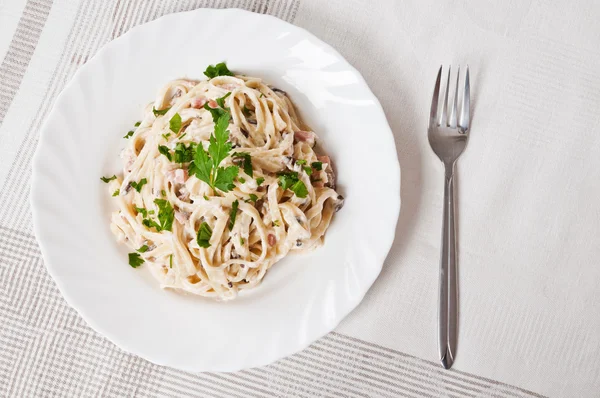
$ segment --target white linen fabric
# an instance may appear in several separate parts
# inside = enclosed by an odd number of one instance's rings
[[[530,0],[504,2],[465,0],[460,2],[416,1],[281,0],[176,1],[152,0],[19,0],[0,4],[0,336],[0,397],[136,396],[203,397],[399,397],[597,397],[600,390],[600,162],[600,51],[600,4],[592,0],[575,2]],[[383,106],[395,136],[402,172],[402,206],[396,240],[380,276],[360,306],[333,332],[302,352],[265,367],[234,373],[188,373],[156,365],[124,352],[89,328],[65,302],[46,271],[32,230],[29,197],[32,158],[41,124],[58,94],[76,70],[103,45],[134,26],[170,13],[202,7],[239,8],[273,15],[309,30],[342,53],[363,75]],[[453,369],[445,372],[437,363],[437,286],[444,170],[427,143],[426,126],[434,77],[441,63],[471,67],[473,115],[470,141],[457,169],[460,302],[459,348]]]

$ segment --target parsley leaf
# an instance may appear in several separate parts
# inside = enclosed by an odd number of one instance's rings
[[[159,232],[161,231],[161,227],[158,223],[153,220],[147,219],[148,218],[144,219],[143,218],[142,224],[147,227],[149,228],[153,228],[154,227]]]
[[[293,171],[289,171],[291,172],[280,172],[278,175],[279,185],[283,188],[281,189],[285,190],[291,187],[294,183],[298,181],[298,173]]]
[[[200,227],[197,233],[197,242],[200,247],[207,248],[211,246],[209,242],[212,235],[212,230],[209,225],[205,222],[203,222]]]
[[[173,254],[171,254],[170,257],[170,268],[174,267],[173,266]]]
[[[201,144],[197,146],[194,156],[193,164],[190,164],[189,170],[190,174],[194,175],[199,179],[203,181],[212,186],[211,175],[212,167],[212,163],[210,158],[207,153],[204,149]]]
[[[137,251],[141,253],[144,253],[150,248],[146,245],[144,245],[137,250]]]
[[[182,119],[178,112],[170,119],[169,124],[169,126],[170,130],[174,132],[176,134],[178,134],[182,126]]]
[[[166,196],[166,191],[165,190],[161,190],[161,194],[162,196]]]
[[[142,187],[147,183],[147,179],[146,178],[142,178],[139,182],[130,182],[130,184],[137,192],[141,192]]]
[[[304,198],[308,195],[308,191],[306,186],[305,185],[303,181],[298,180],[295,184],[290,187],[290,190],[294,192],[296,196],[300,198]]]
[[[169,161],[172,161],[172,157],[168,147],[163,145],[159,145],[158,148],[159,152],[163,155],[166,156]]]
[[[209,199],[207,195],[203,195],[203,198],[207,201],[209,201]]]
[[[236,166],[230,166],[225,168],[219,167],[216,171],[216,176],[214,180],[214,186],[224,192],[228,192],[234,189],[235,185],[232,183],[237,176],[240,169]]]
[[[253,177],[253,172],[251,160],[251,156],[249,153],[245,152],[238,152],[233,154],[233,157],[240,158],[242,159],[242,163],[243,169],[246,174],[251,177]]]
[[[280,225],[280,224],[279,220],[274,220],[272,223],[273,226],[279,227]]]
[[[178,137],[180,141],[187,133],[188,132],[184,132],[181,136]]]
[[[141,125],[141,121],[139,121],[134,124],[135,127],[139,127]]]
[[[229,114],[227,113],[220,116],[215,125],[214,134],[210,138],[208,151],[213,161],[213,167],[217,168],[222,161],[227,157],[232,147],[231,143],[227,141],[229,136],[229,132],[227,128],[229,124]]]
[[[170,107],[162,110],[156,110],[153,106],[153,112],[155,116],[164,115],[170,110]]]
[[[256,202],[258,199],[257,195],[253,194],[249,194],[249,197],[251,201]]]
[[[187,146],[179,141],[175,148],[173,160],[177,163],[184,163],[191,162],[194,157],[194,153],[196,145],[195,143],[191,143]]]
[[[170,137],[171,133],[166,133],[168,134],[162,134],[162,137],[166,140],[164,141],[168,141],[169,137]]]
[[[189,172],[213,188],[217,188],[225,193],[235,188],[233,182],[239,171],[238,166],[231,166],[224,168],[219,166],[224,159],[228,156],[232,148],[232,144],[228,141],[229,135],[228,127],[230,118],[230,114],[225,110],[220,108],[212,109],[206,103],[204,108],[211,111],[215,125],[214,131],[209,140],[208,154],[201,145],[198,145],[195,152],[194,159],[189,168]]]
[[[106,183],[107,183],[117,178],[116,175],[111,176],[113,177],[101,177],[101,180]]]
[[[145,218],[148,216],[148,211],[144,208],[140,208],[136,206],[134,206],[135,210]]]
[[[296,164],[301,165],[306,165],[307,163],[307,161],[303,159],[298,159],[300,160],[296,160]]]
[[[304,198],[308,195],[308,191],[305,185],[298,177],[298,173],[293,171],[288,172],[280,172],[278,177],[279,183],[283,190],[289,189],[296,194],[299,198]]]
[[[144,262],[145,261],[141,258],[139,253],[134,253],[136,252],[132,253],[129,253],[129,265],[134,268],[136,268],[143,264]]]
[[[221,62],[213,66],[214,65],[209,65],[205,71],[204,73],[209,79],[212,78],[219,76],[234,76],[234,75],[227,67],[225,62]]]
[[[243,184],[247,181],[242,177],[239,177],[238,180],[238,181]]]
[[[314,162],[310,165],[316,170],[321,171],[322,169],[322,162]]]
[[[258,97],[261,98],[265,97],[264,93],[261,92],[261,95]]]
[[[256,179],[256,182],[259,187],[265,180],[265,178],[264,177],[260,177]]]
[[[118,196],[120,194],[120,190],[118,189],[114,191],[112,195],[114,197]]]
[[[123,137],[123,138],[128,139],[134,134],[134,131],[130,131],[124,136]]]
[[[161,230],[171,231],[174,218],[174,209],[168,201],[164,199],[155,199],[154,202],[159,208],[158,215],[158,219],[160,223]]]
[[[232,207],[230,213],[230,218],[228,226],[229,230],[231,231],[235,223],[239,202],[240,201],[236,200],[232,203]]]
[[[307,166],[304,166],[303,169],[309,177],[310,176],[311,176],[313,171],[311,167]]]
[[[241,237],[240,238],[240,245],[244,245],[245,241],[245,239]]]
[[[216,98],[215,100],[220,107],[226,109],[225,103],[225,99],[231,95],[231,92],[229,92],[223,96],[219,98]]]

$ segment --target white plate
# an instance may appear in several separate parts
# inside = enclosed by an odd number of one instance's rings
[[[277,19],[239,10],[203,10],[169,15],[136,28],[104,47],[80,69],[58,98],[44,126],[34,160],[32,198],[35,231],[48,269],[68,302],[94,328],[123,349],[154,362],[190,371],[230,371],[264,365],[300,350],[333,329],[357,305],[376,278],[393,241],[400,205],[400,172],[393,137],[380,105],[362,78],[337,52],[305,31]],[[323,247],[308,256],[291,256],[274,265],[259,288],[231,302],[218,302],[161,290],[143,269],[133,269],[127,263],[127,248],[117,245],[109,229],[110,197],[99,177],[118,172],[121,163],[117,156],[125,141],[121,138],[139,118],[142,108],[165,82],[178,77],[202,78],[205,66],[225,60],[233,71],[259,77],[288,92],[311,127],[318,133],[339,174],[339,190],[346,198],[345,207],[334,217]]]

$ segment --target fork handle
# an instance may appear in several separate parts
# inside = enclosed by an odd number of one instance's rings
[[[442,366],[447,369],[451,367],[454,361],[457,343],[457,319],[458,313],[457,298],[457,274],[456,270],[457,264],[456,248],[455,225],[454,186],[454,163],[445,165],[445,174],[443,220],[439,288],[439,315],[438,319],[439,333],[439,353]]]

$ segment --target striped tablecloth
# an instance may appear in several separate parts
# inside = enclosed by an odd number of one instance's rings
[[[232,0],[224,1],[128,0],[6,0],[0,4],[0,335],[0,397],[542,397],[600,397],[600,172],[600,77],[600,9],[594,1],[486,1]],[[75,71],[108,42],[138,25],[166,14],[203,7],[240,8],[273,15],[310,31],[339,50],[363,75],[381,101],[394,132],[402,170],[402,209],[395,243],[381,275],[360,306],[336,330],[303,351],[269,366],[235,373],[189,373],[158,366],[124,352],[92,330],[64,300],[47,272],[34,236],[29,201],[32,155],[36,147],[40,126],[56,98]],[[437,273],[442,201],[442,168],[428,148],[425,132],[430,93],[439,64],[471,64],[474,112],[471,141],[459,166],[459,211],[461,325],[457,360],[453,369],[445,372],[437,363]]]

